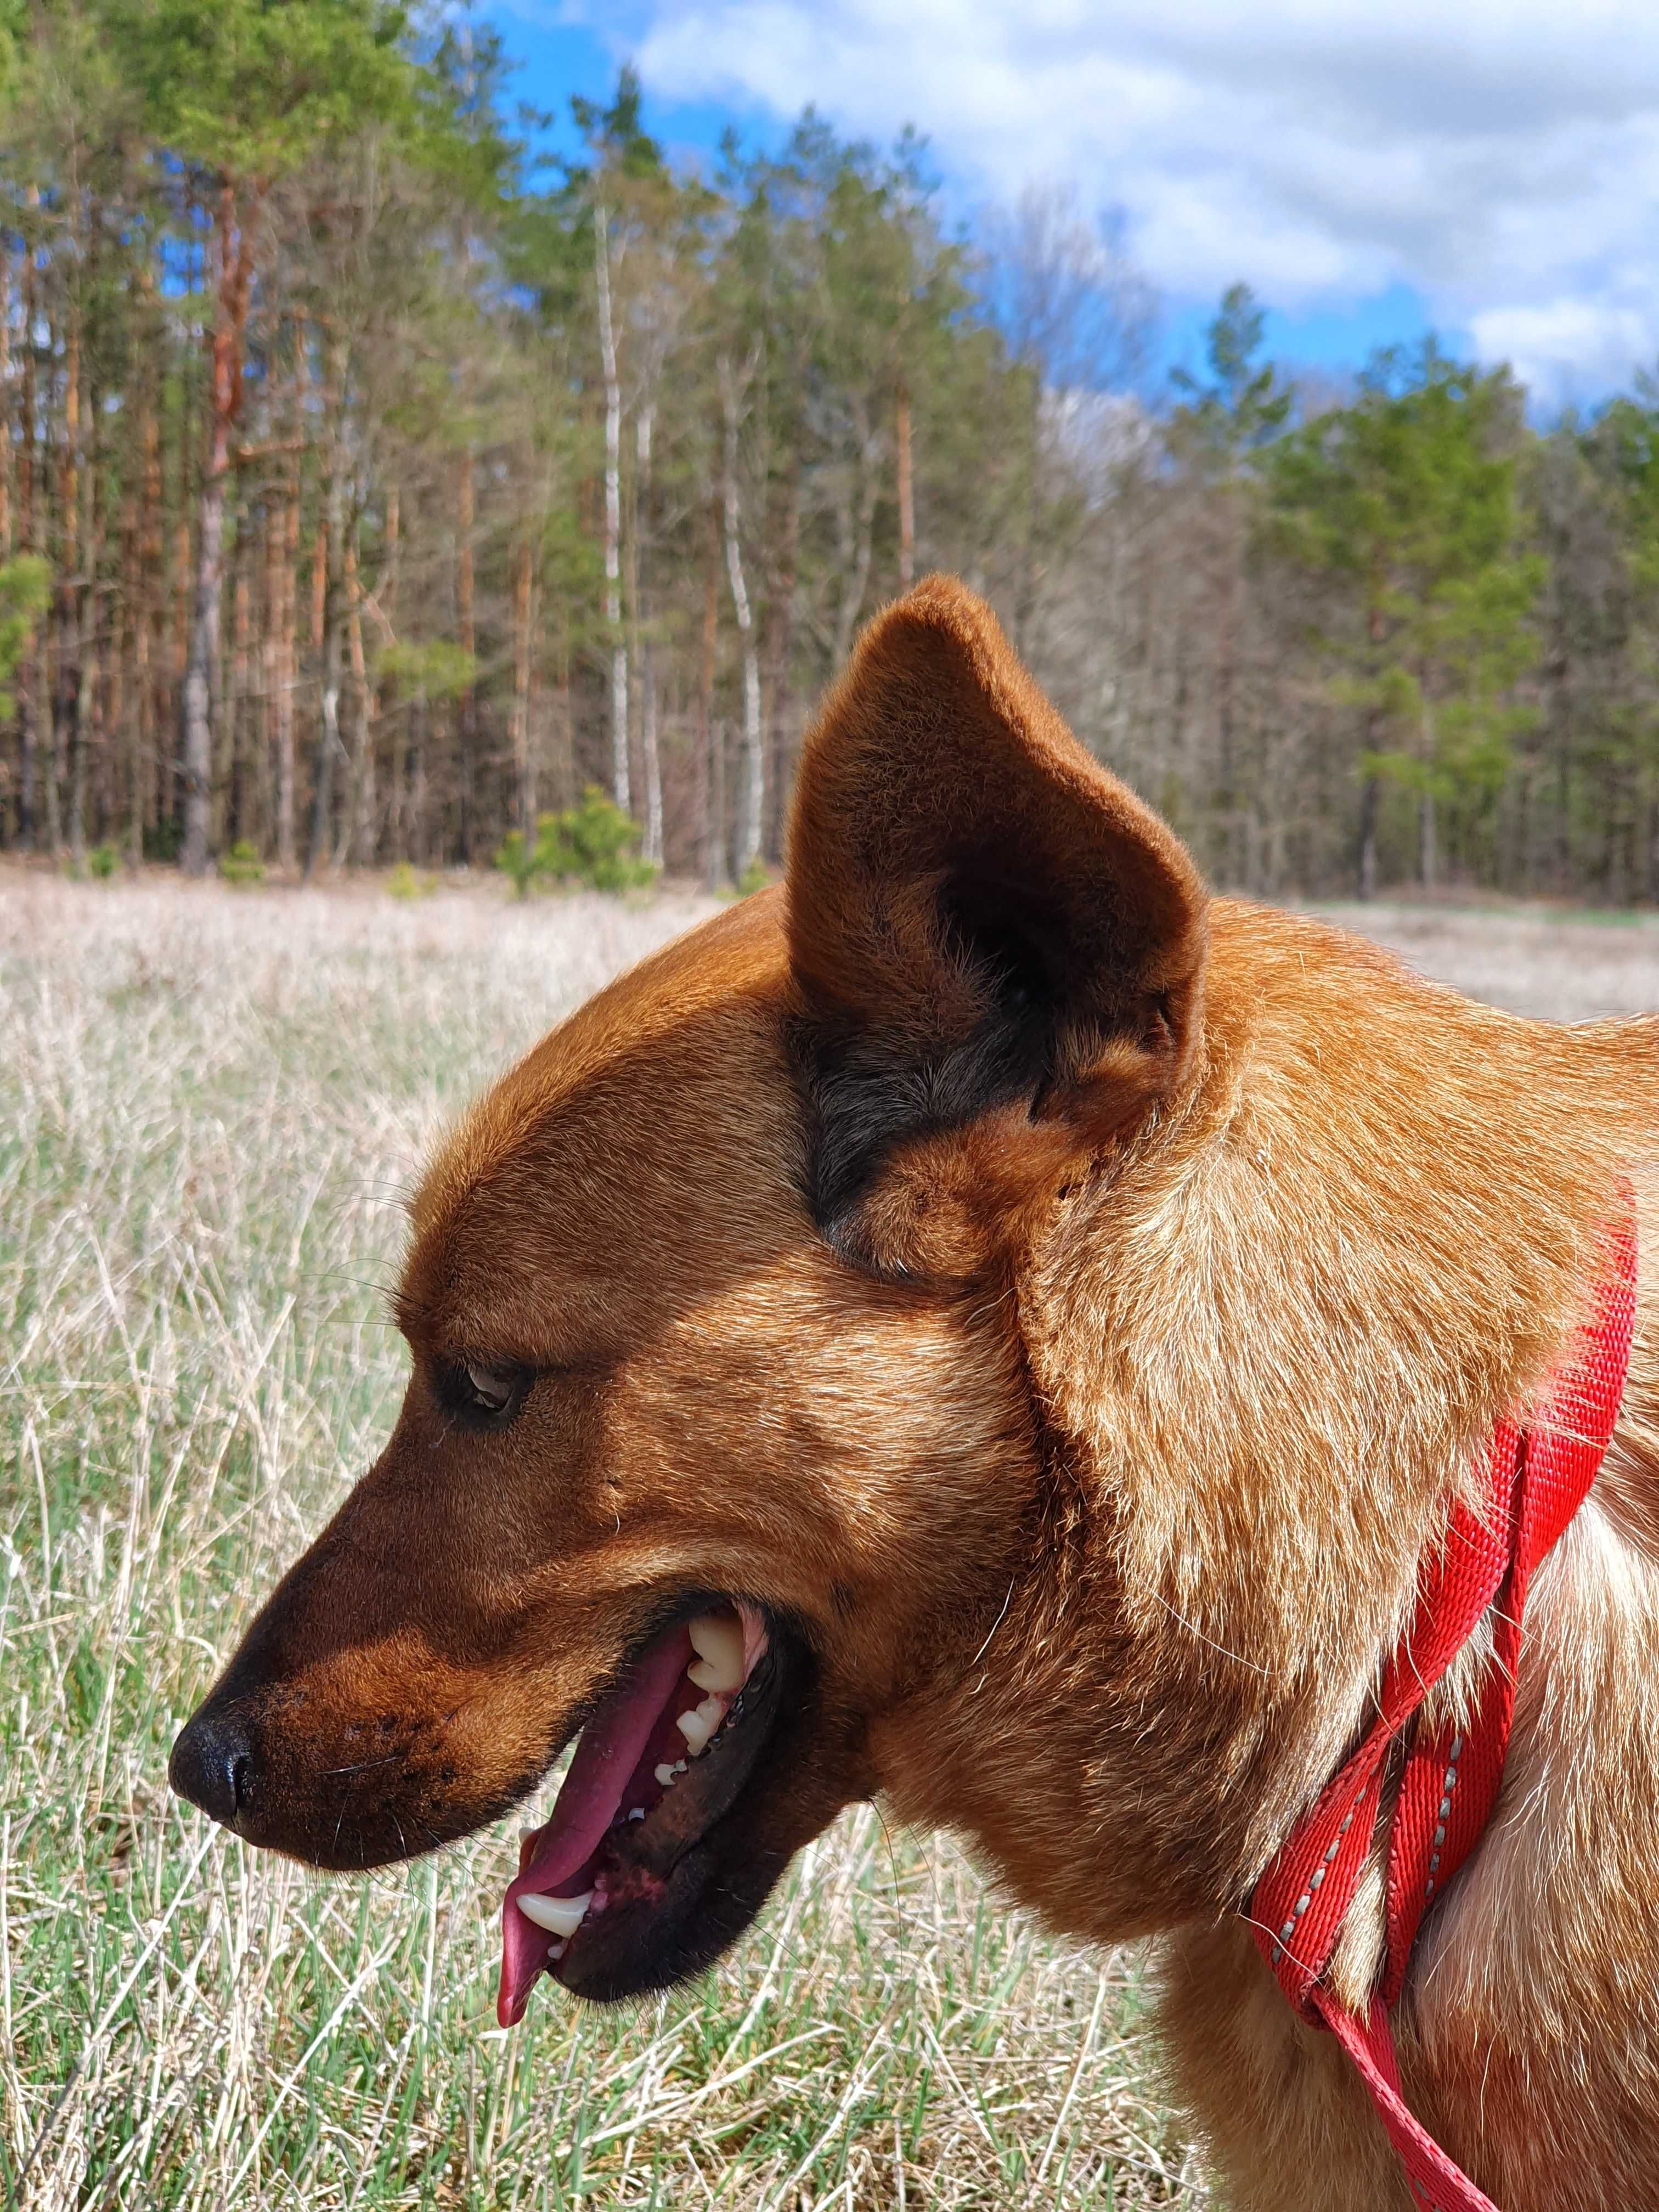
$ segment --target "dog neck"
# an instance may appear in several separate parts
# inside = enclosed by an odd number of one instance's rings
[[[1538,1386],[1584,1309],[1585,1258],[1645,1109],[1649,1071],[1620,1064],[1617,1032],[1546,1031],[1431,991],[1352,942],[1300,920],[1230,905],[1217,913],[1206,1061],[1191,1092],[1134,1152],[1064,1200],[1018,1271],[1016,1297],[1037,1413],[1032,1547],[984,1656],[933,1714],[937,1805],[903,1809],[966,1826],[1024,1894],[1076,1934],[1112,1941],[1235,1905],[1350,1742],[1415,1598],[1417,1569],[1498,1414]],[[1021,1790],[999,1785],[1000,1746],[1018,1741]],[[1457,1071],[1456,1083],[1422,1084],[1424,1054]],[[998,1668],[998,1644],[1024,1656],[1016,1676]]]

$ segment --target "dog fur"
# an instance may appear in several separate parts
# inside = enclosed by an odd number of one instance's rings
[[[388,1449],[264,1609],[206,1709],[251,1732],[241,1832],[320,1864],[367,1865],[465,1833],[532,1789],[643,1630],[684,1592],[742,1592],[794,1626],[805,1661],[758,1780],[708,1842],[696,1888],[593,1995],[694,1971],[744,1926],[791,1855],[848,1801],[880,1792],[901,1819],[964,1832],[1011,1894],[1078,1939],[1164,1938],[1163,2033],[1172,2083],[1237,2212],[1403,2212],[1412,2197],[1346,2059],[1289,2012],[1238,1913],[1264,1863],[1353,1741],[1431,1547],[1494,1420],[1540,1388],[1583,1314],[1601,1226],[1633,1178],[1642,1248],[1637,1344],[1618,1436],[1591,1497],[1535,1579],[1509,1768],[1492,1826],[1424,1928],[1399,2021],[1402,2079],[1413,2109],[1505,2212],[1659,2204],[1659,1315],[1653,1288],[1659,1032],[1648,1022],[1553,1028],[1474,1006],[1323,923],[1208,895],[1176,836],[1078,747],[971,593],[933,578],[872,623],[805,748],[784,887],[743,902],[617,981],[538,1047],[465,1119],[422,1186],[398,1308],[415,1371]],[[442,1378],[466,1359],[529,1377],[517,1416],[496,1427],[459,1418]],[[1359,1995],[1377,1956],[1380,1882],[1352,1916],[1337,1972]]]

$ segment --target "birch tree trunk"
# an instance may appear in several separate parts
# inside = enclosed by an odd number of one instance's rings
[[[92,391],[83,355],[81,416],[89,444],[78,489],[83,511],[81,519],[82,573],[73,589],[76,665],[70,744],[70,771],[69,793],[69,848],[77,866],[85,858],[88,788],[92,775],[92,753],[99,739],[101,713],[97,579],[100,562],[102,518],[102,473],[98,465],[96,394]]]
[[[410,749],[408,767],[410,815],[414,825],[410,849],[428,865],[432,860],[431,842],[427,823],[428,774],[427,765],[429,705],[424,686],[418,687],[410,711]]]
[[[629,672],[627,647],[622,627],[621,583],[621,395],[612,301],[608,208],[601,198],[594,209],[595,268],[605,410],[605,620],[611,636],[611,709],[614,803],[624,812],[631,811],[629,741]]]
[[[313,824],[305,870],[307,881],[329,852],[336,757],[340,754],[339,708],[344,649],[344,553],[345,457],[341,411],[343,364],[337,346],[330,379],[331,446],[324,519],[322,637],[323,665],[320,709],[314,771]]]
[[[899,579],[902,589],[908,590],[915,579],[915,529],[913,483],[911,400],[908,385],[901,377],[897,388],[896,414],[896,483],[899,529]]]
[[[111,708],[111,734],[121,741],[126,783],[127,835],[133,864],[141,860],[143,804],[143,765],[139,732],[146,658],[143,640],[147,615],[141,550],[144,530],[143,507],[147,475],[151,403],[148,374],[141,378],[138,397],[137,467],[128,474],[123,487],[119,531],[121,573],[119,632],[115,646],[115,666],[121,681],[120,695]]]
[[[209,846],[212,718],[212,673],[217,649],[223,576],[223,526],[226,484],[231,464],[231,434],[241,407],[242,352],[252,270],[253,228],[260,197],[257,188],[246,219],[239,220],[236,185],[228,179],[221,186],[214,225],[218,265],[210,380],[210,434],[208,458],[200,484],[194,605],[181,706],[181,761],[184,806],[183,869],[196,877],[206,869]]]
[[[529,526],[526,523],[514,552],[513,594],[514,687],[511,736],[518,788],[518,824],[527,856],[536,842],[536,783],[531,740],[532,613],[532,552]]]
[[[458,641],[470,664],[476,659],[473,536],[475,519],[475,487],[473,459],[470,447],[463,453],[460,472],[457,579]],[[461,860],[470,866],[472,855],[473,780],[477,726],[477,690],[469,678],[457,701],[456,727],[459,815],[459,848]]]
[[[557,796],[562,804],[568,805],[574,804],[574,713],[571,686],[571,647],[568,599],[561,598],[555,673],[555,724],[558,736],[557,776]]]
[[[165,613],[158,587],[163,576],[163,484],[161,431],[155,382],[146,382],[142,439],[143,466],[134,678],[137,693],[135,718],[136,775],[142,776],[142,793],[131,830],[131,854],[135,866],[142,860],[143,832],[158,821],[157,730],[156,693],[164,647]]]
[[[724,508],[726,561],[742,652],[744,698],[744,785],[736,860],[739,880],[759,858],[763,830],[764,773],[758,650],[742,561],[738,468],[741,389],[746,387],[756,364],[752,355],[740,385],[726,355],[720,356],[719,371],[725,423],[724,457]]]
[[[361,866],[372,864],[376,838],[378,808],[375,702],[368,683],[362,626],[362,594],[357,538],[358,526],[355,521],[344,544],[345,624],[350,678],[352,741],[349,756],[351,766],[351,800],[341,824],[338,857]]]
[[[160,439],[153,368],[146,360],[137,386],[137,422],[123,528],[125,650],[128,672],[125,724],[129,791],[128,850],[134,868],[142,862],[143,832],[151,817],[154,780],[150,643],[155,617],[155,587],[161,575],[160,494]],[[153,311],[153,291],[149,271],[144,269],[136,280],[141,328]]]
[[[801,471],[798,447],[791,459],[778,503],[768,592],[768,673],[763,712],[770,744],[765,852],[769,861],[776,866],[782,861],[787,800],[793,775],[790,724],[790,678],[801,493]]]
[[[838,670],[847,660],[867,592],[873,547],[873,524],[879,489],[878,467],[879,440],[870,426],[868,411],[860,396],[852,409],[856,433],[856,465],[839,520],[843,567],[836,628],[836,665]]]
[[[291,578],[287,573],[288,526],[292,495],[286,479],[279,495],[274,489],[266,512],[265,632],[262,647],[266,735],[270,766],[274,842],[279,864],[285,868],[292,862],[294,823],[292,696],[287,679],[286,649]]]
[[[21,283],[22,362],[21,383],[18,489],[23,550],[40,550],[36,455],[38,423],[34,333],[37,297],[34,252],[32,238],[26,233]],[[36,843],[38,744],[40,664],[38,647],[32,637],[19,672],[17,691],[20,732],[20,763],[18,842],[26,850]],[[39,205],[39,186],[29,186],[26,202],[31,211]]]
[[[296,460],[285,484],[280,515],[280,542],[272,544],[276,569],[274,588],[275,672],[273,705],[277,858],[284,870],[293,869],[296,856],[296,764],[295,693],[297,677],[297,578],[301,526],[300,464]]]
[[[1358,893],[1361,901],[1370,901],[1377,890],[1377,830],[1381,796],[1381,780],[1374,768],[1367,768],[1362,783],[1358,825]],[[1372,647],[1379,648],[1384,636],[1384,618],[1380,608],[1373,602],[1368,615],[1368,635]],[[1381,711],[1373,706],[1367,717],[1367,753],[1376,753],[1382,727]]]
[[[48,849],[60,853],[64,842],[61,807],[71,737],[77,716],[80,659],[78,574],[81,562],[80,507],[81,335],[79,305],[72,299],[65,303],[64,341],[64,428],[58,479],[58,586],[57,668],[52,688],[52,739],[46,764],[46,817]]]
[[[703,606],[699,697],[699,730],[698,822],[702,847],[702,875],[710,891],[720,890],[726,878],[726,836],[723,768],[718,726],[714,714],[716,663],[720,536],[719,517],[710,504]]]
[[[636,620],[641,632],[640,653],[641,750],[647,811],[641,856],[654,867],[662,864],[664,834],[655,659],[649,627],[650,607],[646,563],[648,533],[638,511],[645,507],[650,494],[654,403],[647,401],[640,410],[636,428],[638,471],[635,538]]]

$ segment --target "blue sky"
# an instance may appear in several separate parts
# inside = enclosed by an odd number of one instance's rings
[[[1542,406],[1592,404],[1659,357],[1659,7],[1648,0],[1394,0],[1387,11],[1365,0],[500,0],[489,9],[520,67],[518,95],[564,116],[573,91],[605,98],[624,58],[641,68],[648,126],[674,152],[707,155],[730,122],[752,143],[775,139],[810,99],[845,133],[888,139],[908,120],[926,134],[957,218],[1030,182],[1073,185],[1085,207],[1120,210],[1132,251],[1164,298],[1165,354],[1193,356],[1222,287],[1242,276],[1269,309],[1268,343],[1281,361],[1332,371],[1358,366],[1374,346],[1437,332],[1455,348],[1515,362]]]

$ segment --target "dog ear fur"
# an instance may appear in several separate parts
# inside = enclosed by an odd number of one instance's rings
[[[811,1124],[809,1196],[817,1224],[849,1258],[881,1273],[973,1274],[1009,1209],[1051,1191],[1071,1164],[1131,1131],[1179,1083],[1193,1061],[1200,1035],[1206,893],[1175,834],[1080,747],[1016,657],[988,607],[955,579],[933,576],[872,622],[805,742],[789,830],[787,878],[789,949],[799,1002],[793,1054]]]

